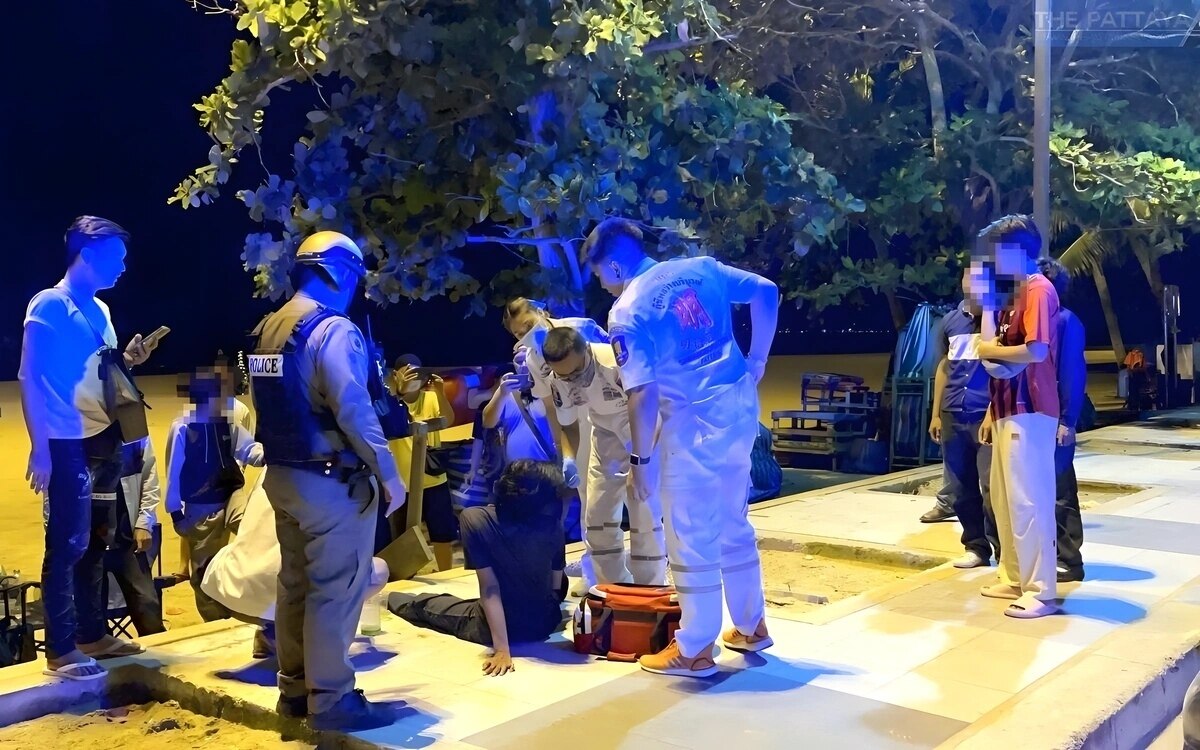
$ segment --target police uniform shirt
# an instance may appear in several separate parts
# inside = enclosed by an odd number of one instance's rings
[[[595,375],[588,386],[570,382],[552,373],[550,380],[553,401],[560,424],[572,424],[577,420],[577,408],[587,409],[592,418],[592,422],[609,428],[627,443],[631,440],[627,409],[627,398],[621,379],[620,371],[611,345],[593,343],[588,345],[595,365]]]
[[[609,320],[613,348],[626,391],[654,382],[659,386],[661,413],[664,421],[687,405],[699,404],[739,381],[747,372],[747,363],[733,336],[731,305],[750,303],[758,286],[758,276],[723,264],[710,257],[695,257],[659,263],[631,281],[612,308]]]
[[[381,428],[367,388],[369,359],[364,338],[355,324],[345,317],[333,316],[318,324],[295,359],[311,404],[324,405],[332,412],[340,430],[351,443],[344,446],[334,433],[322,433],[315,438],[314,453],[337,453],[348,449],[353,451],[381,481],[387,482],[397,478],[397,468]],[[284,307],[297,306],[288,315],[274,316],[263,333],[263,340],[279,335],[271,329],[276,320],[299,320],[319,307],[318,303],[303,294],[296,294]],[[290,331],[282,335],[284,340],[290,335]]]

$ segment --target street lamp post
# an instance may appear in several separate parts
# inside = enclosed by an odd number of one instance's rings
[[[1042,236],[1042,255],[1048,255],[1050,231],[1050,155],[1049,151],[1051,90],[1050,0],[1035,0],[1033,96],[1034,94],[1034,118],[1032,138],[1034,149],[1033,199],[1035,222]]]

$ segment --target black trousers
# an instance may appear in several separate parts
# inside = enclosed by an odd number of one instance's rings
[[[961,542],[965,550],[976,552],[983,560],[999,559],[998,537],[994,519],[990,512],[990,486],[991,446],[980,443],[978,431],[985,415],[943,411],[942,416],[942,442],[945,485],[944,490],[962,527]]]
[[[160,597],[155,585],[148,554],[137,552],[132,531],[132,526],[123,502],[123,498],[119,498],[118,521],[115,537],[104,557],[105,570],[115,579],[125,600],[130,618],[139,636],[145,636],[165,631]]]
[[[481,601],[477,599],[463,600],[449,594],[425,594],[417,595],[395,592],[388,595],[388,609],[409,623],[434,630],[463,640],[488,646],[492,645],[491,633]]]
[[[76,645],[96,642],[105,635],[104,558],[108,535],[115,522],[115,508],[121,469],[119,430],[115,425],[96,437],[80,440],[50,440],[51,475],[45,503],[45,552],[42,570],[43,603],[45,609],[48,658],[57,658],[76,649]]]
[[[1057,561],[1059,566],[1075,573],[1082,573],[1084,564],[1080,549],[1084,541],[1077,480],[1073,465],[1075,444],[1067,446],[1057,446],[1055,455],[1056,473],[1056,498],[1055,509],[1057,532]]]

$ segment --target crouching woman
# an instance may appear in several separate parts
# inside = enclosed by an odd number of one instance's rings
[[[481,598],[465,600],[446,594],[390,593],[388,609],[408,622],[493,648],[494,654],[484,661],[483,672],[494,677],[514,670],[509,643],[540,642],[552,635],[562,624],[560,605],[565,596],[564,567],[564,536],[561,523],[563,483],[560,469],[555,464],[520,459],[508,466],[495,486],[494,505],[465,508],[459,520],[467,570],[476,570]]]

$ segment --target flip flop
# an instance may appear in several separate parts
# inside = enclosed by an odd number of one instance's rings
[[[42,671],[44,675],[75,681],[85,682],[103,678],[107,675],[107,671],[100,667],[95,659],[89,658],[86,661],[66,664],[60,667],[53,669],[48,668]],[[79,674],[80,669],[100,668],[99,672],[88,674]]]
[[[1035,619],[1056,614],[1060,611],[1059,607],[1055,604],[1038,600],[1027,600],[1010,605],[1005,611],[1004,615],[1017,619]]]
[[[107,647],[98,651],[84,651],[84,654],[95,659],[112,658],[116,658],[137,655],[145,652],[145,648],[135,642],[118,639],[113,643]]]

